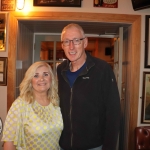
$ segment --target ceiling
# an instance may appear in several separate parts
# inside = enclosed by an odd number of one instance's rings
[[[117,23],[113,23],[95,22],[91,22],[73,21],[46,21],[28,20],[19,20],[20,23],[25,25],[28,29],[35,33],[61,33],[63,27],[70,23],[77,23],[82,26],[86,34],[96,34],[101,35],[106,34],[110,35],[114,34],[118,34],[119,32],[119,27],[124,27],[124,31],[125,30],[131,25],[129,24]]]

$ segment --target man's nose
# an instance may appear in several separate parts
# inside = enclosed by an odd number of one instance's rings
[[[70,49],[73,49],[74,48],[74,44],[72,40],[71,40],[69,44]]]

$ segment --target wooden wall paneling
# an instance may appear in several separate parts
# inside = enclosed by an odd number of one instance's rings
[[[136,125],[137,127],[138,110],[139,92],[139,85],[140,67],[140,57],[141,39],[141,16],[132,23],[131,34],[131,47],[130,51],[131,59],[130,57],[131,66],[131,70],[130,68],[131,73],[131,77],[129,82],[130,92],[129,98],[130,102],[130,118],[129,123],[130,121],[129,128],[129,132],[130,134],[128,138],[129,140],[129,145],[128,150],[133,150],[133,144],[131,143],[135,143],[134,138],[134,132]]]
[[[14,15],[10,14],[9,14],[8,18],[8,22],[7,37],[8,35],[7,41],[8,47],[7,45],[8,51],[8,63],[7,80],[7,110],[9,109],[11,105],[14,100],[15,96],[15,87],[16,83],[15,85],[16,79],[16,55],[17,39],[18,21],[16,17]]]
[[[134,129],[137,125],[138,102],[139,96],[139,83],[140,63],[140,56],[141,30],[141,16],[139,15],[119,14],[96,13],[92,13],[74,12],[29,12],[26,16],[24,13],[16,12],[11,12],[11,15],[15,17],[18,21],[19,19],[30,20],[65,20],[72,20],[76,21],[76,20],[80,21],[81,20],[87,22],[89,21],[94,22],[105,22],[126,23],[130,23],[132,26],[131,30],[130,39],[131,39],[129,47],[131,56],[127,59],[129,59],[129,73],[128,82],[129,80],[128,86],[128,90],[127,95],[129,102],[129,108],[130,106],[129,112],[129,116],[130,116],[128,124],[129,128],[128,133],[128,140],[126,144],[128,145],[128,150],[134,150]],[[13,93],[15,93],[10,86],[14,86],[15,85],[13,80],[14,78],[15,73],[14,72],[13,75],[13,79],[10,78],[10,75],[9,77],[11,84],[7,85],[9,90],[11,89],[11,93],[9,97],[10,104],[13,100]],[[15,68],[11,66],[10,67],[9,69],[12,73],[13,71],[15,72]],[[12,64],[14,67],[15,61],[15,59],[12,59]],[[9,51],[13,50],[13,53],[15,53],[15,49],[9,49]],[[15,45],[11,47],[15,48],[17,46]],[[9,44],[11,44],[11,41],[9,41]]]
[[[129,99],[128,97],[130,92],[128,90],[128,80],[130,76],[131,71],[129,70],[130,64],[128,59],[130,55],[129,42],[130,44],[130,35],[129,37],[130,30],[126,30],[125,32],[124,30],[123,39],[123,56],[122,60],[123,58],[122,73],[122,85],[121,102],[120,100],[121,104],[121,118],[122,118],[120,130],[120,145],[119,150],[128,150],[128,136],[129,136],[128,132],[125,132],[129,130],[128,124],[129,120],[130,113],[129,112],[129,108],[130,104]]]
[[[21,57],[22,49],[22,41],[20,39],[24,38],[21,36],[21,31],[22,31],[20,26],[18,23],[18,37],[19,37],[17,41],[16,59],[18,61],[22,61]],[[22,71],[22,70],[23,69],[19,68],[20,69],[16,68],[16,87],[14,100],[18,95],[19,97],[19,84],[17,83],[19,83]],[[19,50],[20,48],[20,52]]]
[[[16,90],[15,94],[16,93],[15,97],[19,96],[19,86],[21,82],[24,77],[25,73],[28,68],[32,63],[33,53],[33,33],[22,24],[20,22],[18,25],[18,38],[19,36],[17,43],[18,43],[17,46],[17,57],[16,59],[20,61],[22,61],[22,69],[16,69]]]
[[[8,25],[9,23],[8,34],[8,74],[7,76],[8,80],[7,87],[7,109],[8,111],[10,107],[13,102],[19,94],[19,91],[16,92],[16,89],[18,89],[18,87],[24,76],[24,74],[28,67],[32,64],[33,50],[33,33],[28,29],[22,25],[21,27],[21,24],[19,29],[18,26],[18,19],[11,14],[9,14]],[[22,60],[23,64],[23,68],[21,71],[20,69],[16,71],[16,60]],[[19,48],[17,51],[17,47]],[[17,76],[18,78],[15,77]],[[19,39],[18,37],[19,35]],[[16,80],[17,78],[17,82]]]
[[[131,38],[132,34],[131,30],[132,32],[132,27],[129,27],[128,30],[128,42],[126,54],[127,69],[126,80],[126,90],[125,94],[126,93],[125,97],[126,105],[125,103],[126,107],[125,105],[126,108],[125,113],[126,111],[124,130],[127,131],[129,131],[125,134],[124,139],[124,150],[128,150],[129,144],[133,150],[134,150],[134,144],[129,141],[129,136],[131,136],[129,127],[130,125],[129,119],[130,117],[129,118],[130,114],[130,109],[134,107],[135,106],[131,106],[130,108],[130,98],[131,96],[130,91],[132,87],[131,82],[130,84],[131,80],[131,72],[132,74],[131,69],[132,71],[131,64],[132,57],[131,54],[132,43]],[[137,121],[138,120],[134,121],[137,122]],[[132,137],[134,136],[133,134]]]

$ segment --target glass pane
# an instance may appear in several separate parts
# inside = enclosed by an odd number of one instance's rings
[[[54,75],[56,75],[56,71],[57,67],[61,62],[57,62],[55,63],[51,62],[47,62],[51,67],[53,71]]]
[[[52,62],[46,62],[51,66],[52,70],[53,70],[55,66],[54,67]]]
[[[66,59],[65,53],[64,52],[61,46],[61,42],[60,41],[56,43],[56,60],[59,61],[57,60],[61,61],[65,59]]]
[[[53,60],[54,45],[54,42],[52,41],[42,41],[41,44],[40,59],[41,60]]]

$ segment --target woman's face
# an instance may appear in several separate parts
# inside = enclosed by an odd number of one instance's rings
[[[36,71],[34,76],[31,81],[32,86],[33,88],[33,92],[36,93],[36,92],[41,93],[47,93],[48,89],[50,88],[51,82],[51,78],[48,68],[45,66],[41,66],[43,67],[39,67]]]

